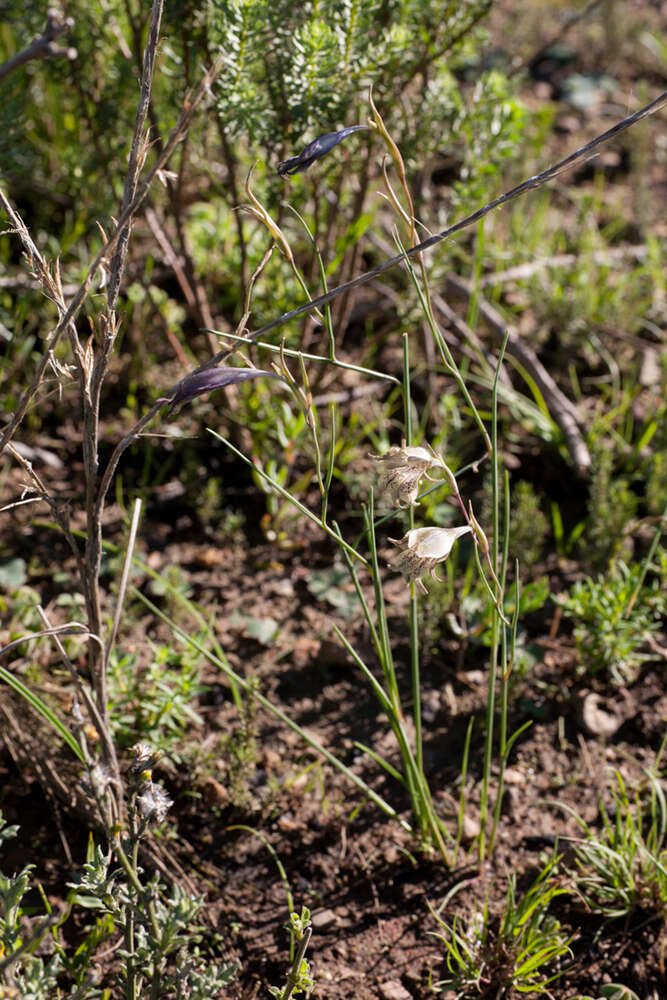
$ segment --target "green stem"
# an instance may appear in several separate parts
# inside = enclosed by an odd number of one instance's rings
[[[335,403],[331,402],[329,407],[330,443],[327,470],[324,483],[324,489],[322,497],[322,506],[321,519],[322,523],[326,523],[327,515],[329,493],[334,472],[335,464],[336,434],[336,408]]]
[[[492,641],[490,653],[486,716],[486,726],[483,773],[480,806],[480,826],[478,860],[481,867],[485,859],[487,847],[486,832],[489,790],[493,752],[494,724],[497,675],[500,640],[500,631],[503,626],[502,615],[502,589],[498,579],[499,523],[499,494],[498,487],[499,463],[498,440],[498,393],[499,377],[509,334],[506,334],[499,353],[493,385],[492,398],[491,467],[493,512],[492,513],[492,534],[490,559],[496,583],[494,609],[492,615]]]
[[[457,833],[452,862],[452,867],[455,866],[463,834],[463,824],[465,815],[466,799],[466,782],[467,778],[470,746],[474,724],[474,716],[471,716],[466,733],[460,773],[460,780],[461,786],[459,800],[459,806],[457,820]]]
[[[423,751],[419,643],[418,600],[415,582],[410,581],[409,623],[412,696],[415,736],[415,748],[417,769],[423,776]],[[409,447],[412,443],[412,416],[408,334],[403,333],[403,387],[405,440]],[[415,527],[414,508],[410,506],[408,514],[410,531]]]
[[[400,380],[394,376],[361,366],[324,356],[312,354],[280,344],[271,344],[267,342],[255,340],[251,337],[234,334],[226,331],[222,333],[204,328],[203,332],[217,333],[227,339],[251,345],[255,347],[294,358],[302,358],[307,361],[321,362],[341,369],[355,372],[365,376],[390,382],[397,386],[401,385]]]
[[[515,560],[515,606],[510,635],[509,648],[507,650],[507,630],[503,627],[503,670],[501,678],[501,703],[499,753],[499,765],[498,782],[491,834],[489,840],[488,854],[492,854],[500,818],[504,788],[504,773],[511,745],[517,734],[509,742],[507,735],[507,725],[509,710],[509,684],[514,662],[520,605],[520,585],[518,560]]]
[[[423,313],[426,318],[442,360],[444,367],[455,380],[470,410],[483,438],[487,452],[491,453],[491,441],[481,416],[472,398],[462,375],[434,317],[427,292],[422,288],[420,283],[405,250],[399,243],[407,269],[418,296]]]

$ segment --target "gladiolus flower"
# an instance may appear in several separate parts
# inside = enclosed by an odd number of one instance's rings
[[[397,569],[410,581],[414,581],[421,592],[426,594],[427,590],[420,578],[428,572],[436,580],[440,579],[435,572],[437,565],[447,559],[457,539],[472,530],[468,524],[453,528],[426,527],[411,530],[400,540],[388,539],[399,548],[399,553],[392,565]]]
[[[432,468],[445,468],[443,461],[423,447],[408,446],[404,444],[400,448],[395,446],[383,455],[370,455],[371,458],[381,464],[381,468],[378,484],[378,495],[392,507],[403,509],[416,505],[416,501],[420,480],[425,476],[430,479],[427,472]]]

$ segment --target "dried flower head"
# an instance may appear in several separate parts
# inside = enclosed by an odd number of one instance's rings
[[[133,759],[130,768],[130,773],[135,777],[143,772],[151,771],[162,755],[161,751],[155,750],[147,744],[142,742],[139,742],[132,747]]]
[[[98,762],[91,768],[87,774],[81,778],[81,786],[83,791],[86,796],[98,802],[105,799],[110,787],[116,783],[111,772],[107,766]]]
[[[173,804],[173,802],[161,786],[150,781],[146,781],[141,790],[141,794],[137,798],[137,804],[140,815],[145,822],[161,823],[164,820],[169,809]]]
[[[381,463],[378,484],[378,495],[392,507],[404,509],[415,505],[420,481],[423,477],[429,478],[428,473],[431,468],[445,468],[443,461],[432,452],[423,447],[415,446],[406,446],[404,441],[400,448],[395,446],[382,455],[368,455],[375,461]]]
[[[410,530],[401,540],[388,539],[399,548],[399,553],[392,565],[397,569],[409,580],[413,580],[424,595],[427,591],[420,577],[429,572],[435,579],[439,579],[435,572],[436,566],[448,557],[456,540],[464,534],[471,532],[469,524],[453,528],[428,527]]]

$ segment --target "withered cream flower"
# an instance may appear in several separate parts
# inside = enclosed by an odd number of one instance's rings
[[[368,455],[374,460],[381,464],[378,485],[378,496],[391,506],[404,509],[415,505],[420,481],[425,475],[429,480],[428,471],[433,468],[445,468],[444,463],[433,453],[423,447],[415,446],[406,446],[404,441],[402,447],[393,446],[383,455]]]
[[[133,760],[130,766],[130,773],[135,777],[143,772],[150,772],[155,765],[160,759],[162,755],[161,750],[155,750],[147,744],[142,742],[138,742],[132,748]]]
[[[468,524],[453,528],[430,527],[410,530],[401,540],[388,539],[393,544],[399,547],[399,552],[392,565],[409,580],[414,580],[420,591],[426,595],[427,591],[420,577],[429,572],[435,579],[440,579],[435,572],[436,566],[447,559],[457,539],[472,530]]]
[[[137,798],[137,805],[142,819],[147,822],[159,823],[163,821],[167,813],[173,802],[161,786],[150,781],[146,781],[141,790],[141,794]]]

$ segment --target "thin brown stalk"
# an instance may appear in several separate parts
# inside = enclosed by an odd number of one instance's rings
[[[592,154],[593,150],[649,115],[655,113],[667,104],[667,90],[656,99],[635,113],[620,121],[611,128],[542,172],[528,179],[448,228],[394,257],[385,260],[382,264],[286,313],[255,331],[248,333],[247,340],[254,340],[291,320],[305,315],[355,288],[368,283],[391,268],[403,263],[406,257],[414,257],[438,244],[453,234],[471,226],[496,208],[546,183]],[[100,490],[101,497],[106,494],[122,454],[177,392],[179,382],[162,395],[116,446],[103,475]],[[225,361],[233,354],[236,348],[228,348],[219,352],[195,371],[203,371]]]
[[[97,636],[103,637],[102,602],[99,581],[102,552],[102,523],[97,501],[99,457],[99,415],[102,389],[115,343],[118,326],[115,309],[126,260],[133,218],[131,215],[119,234],[110,263],[106,313],[99,320],[101,347],[97,350],[90,344],[80,385],[82,416],[82,441],[86,512],[85,567],[86,578],[84,591],[90,628]],[[139,177],[149,147],[145,127],[150,101],[164,0],[153,0],[148,34],[143,60],[140,89],[121,212],[125,212],[136,196]],[[89,666],[99,709],[106,733],[109,729],[107,675],[107,659],[96,643],[89,645]],[[111,749],[105,745],[107,761]]]
[[[0,66],[0,80],[5,78],[21,66],[30,61],[47,58],[66,58],[70,60],[76,59],[78,53],[76,49],[71,47],[65,48],[57,43],[57,39],[70,31],[74,24],[74,20],[69,17],[64,19],[56,9],[48,12],[46,26],[42,34],[38,36],[23,50],[12,57]]]
[[[155,176],[162,171],[188,128],[200,103],[209,92],[212,83],[223,68],[225,57],[224,52],[218,58],[210,70],[205,73],[195,93],[187,99],[178,121],[171,133],[167,143],[138,189],[133,200],[122,213],[111,235],[105,242],[90,266],[88,273],[60,320],[49,335],[49,349],[42,358],[32,382],[24,392],[14,413],[10,419],[0,441],[0,455],[14,435],[25,415],[32,399],[38,390],[51,359],[52,352],[70,323],[76,318],[91,288],[95,278],[105,265],[108,258],[115,248],[125,225],[136,213],[146,199]],[[0,204],[11,218],[17,215],[0,187]]]
[[[135,129],[130,151],[122,207],[123,212],[131,204],[136,194],[139,176],[144,163],[148,147],[148,140],[144,130],[149,108],[164,0],[153,0],[149,30],[143,60],[140,94],[135,121]],[[112,312],[116,305],[126,259],[132,222],[131,217],[119,235],[111,264],[107,296],[107,309]]]

